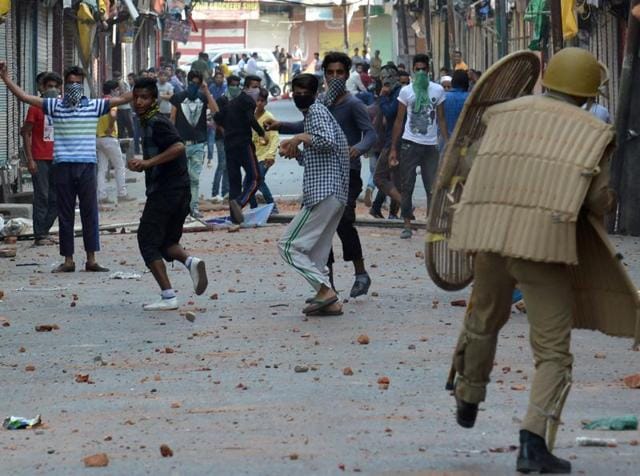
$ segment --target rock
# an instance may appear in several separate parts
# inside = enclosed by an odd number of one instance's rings
[[[171,457],[173,456],[173,452],[171,448],[167,445],[166,444],[162,444],[160,447],[160,452],[163,458],[164,457]]]
[[[371,296],[374,297],[379,297],[379,293],[374,291],[374,292],[371,293]]]
[[[606,359],[606,354],[602,352],[599,352],[594,355],[594,358],[599,359]]]
[[[56,324],[50,325],[46,324],[44,325],[39,325],[35,326],[36,333],[37,332],[50,332],[54,330],[58,330],[59,326]]]
[[[294,453],[293,453],[289,455],[289,459],[292,460],[298,460],[299,456],[298,454]]]
[[[25,371],[30,372],[35,371],[35,366],[33,365],[28,365],[25,367]]]
[[[298,366],[298,365],[294,367],[294,372],[299,373],[303,373],[308,372],[309,368],[306,366]]]
[[[171,408],[176,409],[181,407],[181,404],[177,402],[175,402],[171,404]]]
[[[379,386],[380,389],[384,389],[384,390],[388,389],[390,384],[390,380],[389,377],[385,376],[382,376],[378,378],[377,382]]]
[[[173,348],[169,347],[166,347],[164,350],[165,353],[170,354],[174,353],[175,352]]]
[[[368,345],[370,341],[369,337],[365,334],[361,334],[363,335],[358,336],[357,341],[360,345]]]
[[[185,315],[185,319],[189,321],[190,322],[194,322],[196,318],[196,316],[194,312],[188,311]]]
[[[423,252],[421,251],[416,251],[415,255],[417,259],[418,258],[423,259],[425,257]]]
[[[439,301],[437,300],[433,300],[432,303],[432,309],[438,309]]]
[[[75,382],[80,383],[84,383],[92,384],[96,383],[92,381],[89,374],[76,374],[75,378]]]
[[[84,463],[86,467],[104,467],[108,466],[109,462],[108,457],[106,453],[97,453],[99,454],[92,455],[84,458]]]
[[[2,326],[3,327],[8,327],[10,326],[10,322],[6,317],[0,316],[0,323]]]
[[[526,386],[522,384],[512,384],[510,388],[515,391],[524,391],[526,390]]]
[[[640,389],[640,373],[639,373],[637,374],[636,374],[625,376],[623,380],[625,385],[630,388],[635,389]]]
[[[343,369],[343,375],[346,376],[352,376],[354,373],[352,369],[349,367],[347,367]]]
[[[210,295],[210,299],[213,300],[218,300],[219,298],[218,293],[214,293]]]
[[[461,300],[457,300],[451,301],[451,306],[456,307],[466,307],[467,305],[467,304],[466,300],[462,299]]]
[[[24,347],[20,347],[19,350],[20,353],[22,353],[26,352],[26,349]]]

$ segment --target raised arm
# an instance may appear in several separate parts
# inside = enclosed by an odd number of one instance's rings
[[[120,96],[110,98],[109,102],[111,107],[118,107],[127,103],[131,102],[133,98],[133,96],[132,92],[127,92]]]
[[[0,77],[5,83],[7,87],[17,99],[28,104],[32,105],[36,107],[42,108],[44,103],[44,99],[40,97],[28,94],[9,77],[7,65],[5,61],[0,61]]]

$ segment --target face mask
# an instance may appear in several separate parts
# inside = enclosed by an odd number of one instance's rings
[[[65,103],[72,106],[76,106],[80,101],[84,94],[84,89],[82,84],[78,83],[65,84],[65,92],[64,99]]]
[[[257,101],[260,92],[259,88],[253,88],[245,90],[245,93],[249,96],[255,101]]]
[[[195,100],[198,96],[198,94],[200,87],[198,84],[193,83],[189,83],[187,90],[187,95],[188,99],[193,100]]]
[[[241,92],[241,88],[238,86],[229,86],[227,90],[227,93],[230,99],[236,98]]]
[[[399,85],[398,78],[397,74],[392,70],[383,70],[381,74],[381,80],[383,85],[388,86],[393,90]]]
[[[334,102],[346,92],[346,80],[342,78],[333,78],[328,81],[328,89],[324,99],[324,104],[328,107],[334,104]]]
[[[45,98],[56,98],[59,96],[59,92],[57,88],[51,88],[44,91],[43,96]]]
[[[293,97],[295,105],[299,110],[305,110],[309,108],[315,101],[315,96],[311,95],[306,95],[302,96],[294,95]]]
[[[423,71],[419,71],[414,74],[414,79],[412,82],[412,86],[416,97],[414,107],[414,111],[418,112],[424,108],[429,106],[430,99],[429,96],[429,79],[427,73]]]

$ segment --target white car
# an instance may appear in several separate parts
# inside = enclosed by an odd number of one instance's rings
[[[238,74],[238,64],[244,52],[249,58],[254,52],[258,54],[258,75],[262,77],[264,86],[270,91],[272,95],[276,96],[280,94],[280,89],[278,85],[279,75],[279,67],[278,62],[272,51],[266,48],[242,49],[227,49],[219,48],[208,52],[210,61],[217,63],[221,57],[224,63],[228,65],[233,74]],[[266,70],[273,84],[268,84],[262,71]],[[277,86],[277,95],[275,93]]]

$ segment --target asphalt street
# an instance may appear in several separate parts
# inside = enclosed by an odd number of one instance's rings
[[[343,317],[305,318],[301,310],[312,289],[277,255],[276,242],[285,225],[271,225],[237,232],[215,231],[184,234],[183,243],[189,252],[206,260],[210,284],[204,296],[194,296],[187,271],[179,264],[168,269],[182,305],[178,311],[143,313],[141,305],[157,298],[158,292],[138,253],[136,237],[128,226],[102,235],[99,262],[115,271],[140,275],[131,279],[112,279],[111,273],[49,273],[59,259],[57,247],[32,248],[28,241],[19,241],[16,259],[0,259],[0,404],[0,416],[42,417],[43,426],[29,430],[0,430],[0,474],[229,475],[288,475],[361,473],[387,475],[514,475],[519,423],[524,414],[533,373],[526,315],[515,311],[503,330],[486,402],[482,404],[476,427],[466,431],[455,424],[453,399],[444,388],[464,310],[451,302],[468,298],[469,289],[450,294],[435,287],[426,274],[423,257],[424,231],[418,231],[411,240],[399,240],[397,229],[368,227],[360,229],[367,267],[374,283],[368,296],[345,302]],[[640,413],[640,391],[625,387],[623,377],[640,371],[640,353],[632,350],[630,341],[581,330],[573,332],[574,381],[558,435],[556,454],[572,461],[575,474],[638,475],[640,432],[583,431],[582,420]],[[301,186],[301,172],[294,163],[279,161],[272,176],[277,195],[297,195]],[[613,237],[635,282],[640,282],[640,241],[635,237]],[[102,223],[131,223],[139,219],[142,200],[106,209],[100,214]],[[336,239],[336,284],[342,296],[347,296],[353,280],[353,268],[342,260],[341,246]],[[617,446],[593,448],[577,446],[576,436],[616,438]],[[86,468],[82,458],[104,452],[110,460],[106,469]],[[291,104],[273,103],[275,114],[292,117]],[[82,239],[76,239],[76,264],[83,269]],[[131,194],[143,198],[142,181],[130,185]],[[171,447],[173,457],[161,457],[160,445]],[[54,326],[50,332],[35,331],[41,325]]]

